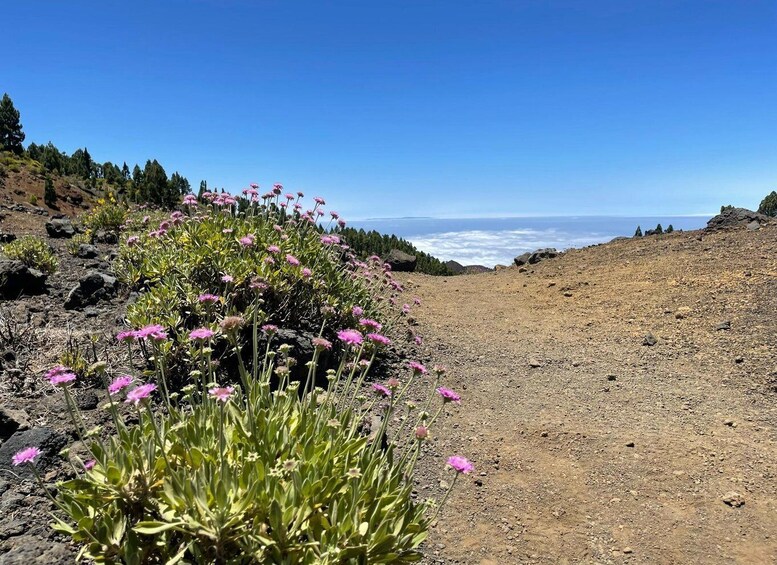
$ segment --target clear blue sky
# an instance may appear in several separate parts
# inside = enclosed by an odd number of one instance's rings
[[[751,207],[777,186],[777,3],[773,1],[452,1],[200,1],[66,2],[25,0],[3,4],[3,56],[0,60],[0,92],[8,91],[21,113],[28,141],[52,142],[69,152],[86,145],[96,160],[134,163],[157,157],[169,174],[178,169],[196,186],[202,178],[234,191],[255,180],[267,188],[274,182],[324,196],[347,217],[396,216],[472,216],[542,214],[679,214],[712,212],[726,202]]]

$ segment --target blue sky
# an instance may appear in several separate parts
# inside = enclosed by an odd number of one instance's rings
[[[347,217],[540,215],[547,214],[691,214],[712,212],[726,203],[754,207],[777,183],[777,3],[771,1],[439,1],[266,2],[252,1],[61,2],[28,0],[3,6],[5,55],[0,59],[0,92],[7,90],[20,110],[28,141],[52,142],[69,152],[86,145],[96,159],[133,163],[156,157],[170,174],[177,169],[195,185],[202,179],[234,191],[254,181],[268,187],[273,182],[324,197]]]

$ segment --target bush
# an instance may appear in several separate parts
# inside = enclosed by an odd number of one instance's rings
[[[29,267],[37,269],[47,274],[51,274],[57,271],[58,267],[58,262],[51,248],[45,241],[38,237],[30,235],[25,235],[14,241],[2,246],[2,251],[8,258],[20,261]]]
[[[92,208],[82,219],[83,224],[85,225],[91,239],[96,231],[102,230],[117,233],[124,227],[129,213],[129,209],[127,205],[117,199],[113,193],[109,193],[106,198],[98,200],[97,205]]]
[[[38,198],[36,195],[32,194],[28,197],[28,199],[29,203],[34,206],[36,206],[38,202]]]
[[[260,317],[266,322],[317,333],[326,320],[331,328],[354,322],[353,307],[367,316],[381,318],[381,308],[402,288],[383,270],[382,262],[367,263],[351,260],[336,236],[324,235],[299,212],[287,213],[285,209],[272,203],[261,205],[255,202],[249,207],[242,199],[244,211],[238,212],[239,203],[233,199],[224,205],[217,204],[195,211],[193,205],[189,207],[190,216],[177,211],[149,232],[129,237],[122,245],[115,269],[119,277],[132,288],[145,291],[128,309],[128,321],[135,328],[151,323],[161,323],[179,335],[199,325],[206,311],[215,309],[222,313],[237,312],[243,314],[258,294],[262,299]],[[203,303],[199,298],[203,293],[218,296],[216,304]]]
[[[46,205],[53,208],[56,204],[57,196],[53,183],[49,177],[47,176],[45,180],[44,189],[44,201]]]
[[[777,216],[777,191],[773,191],[765,197],[761,202],[758,209],[758,212],[768,216]]]
[[[89,234],[85,233],[80,233],[75,235],[67,241],[66,245],[66,249],[70,255],[77,256],[79,249],[82,244],[87,244],[91,243],[91,238]]]

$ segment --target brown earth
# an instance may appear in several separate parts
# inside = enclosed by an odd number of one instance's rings
[[[425,335],[424,356],[450,368],[449,386],[463,393],[462,405],[442,421],[422,469],[419,496],[439,496],[452,474],[442,472],[444,456],[456,453],[471,458],[477,471],[459,480],[427,543],[428,563],[678,563],[777,563],[777,354],[777,226],[756,231],[696,232],[627,240],[570,252],[520,273],[515,268],[493,273],[444,278],[410,274],[406,285],[425,302],[416,314],[419,334]],[[745,504],[735,508],[722,500],[732,492],[739,493]],[[658,339],[654,346],[642,345],[649,331]],[[731,329],[715,329],[728,320]]]

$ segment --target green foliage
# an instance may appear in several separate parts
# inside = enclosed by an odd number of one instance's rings
[[[100,563],[295,563],[408,563],[421,559],[417,548],[425,538],[429,520],[424,515],[425,506],[412,502],[412,482],[407,479],[408,463],[391,449],[383,452],[358,433],[360,410],[336,409],[332,399],[319,397],[320,391],[299,398],[298,383],[291,383],[279,392],[270,393],[269,378],[276,370],[269,355],[255,383],[248,382],[247,396],[238,388],[225,404],[189,388],[181,404],[158,416],[139,404],[139,424],[128,428],[117,416],[118,432],[104,447],[94,445],[95,468],[75,479],[59,484],[59,506],[68,516],[54,527],[85,546],[84,557]]]
[[[36,206],[38,202],[38,198],[37,195],[33,194],[30,194],[28,198],[28,200],[31,205]]]
[[[44,201],[46,205],[53,208],[56,204],[57,199],[57,195],[52,181],[50,177],[46,176],[44,188]]]
[[[663,229],[660,223],[659,222],[654,230],[656,234],[664,234]]]
[[[38,237],[30,235],[25,235],[14,241],[2,246],[2,251],[9,259],[18,260],[30,268],[34,268],[46,274],[53,274],[58,268],[58,262],[51,248],[45,241]]]
[[[373,230],[368,232],[363,229],[343,228],[340,233],[357,256],[364,258],[373,255],[384,257],[394,248],[417,257],[416,272],[427,273],[425,274],[447,276],[455,274],[446,267],[447,266],[438,259],[424,252],[420,251],[409,242],[394,235],[385,235]]]
[[[722,214],[727,211],[729,210],[733,210],[735,206],[731,205],[722,205],[720,209],[720,213]]]
[[[758,209],[758,212],[768,216],[774,217],[777,216],[777,191],[773,191],[765,197],[761,202]]]
[[[67,241],[66,245],[66,249],[72,256],[76,256],[78,252],[80,245],[85,244],[91,243],[91,239],[90,234],[86,233],[80,233],[75,235]]]
[[[18,155],[22,154],[24,150],[22,144],[25,138],[20,121],[20,113],[15,107],[9,95],[6,92],[0,102],[0,151],[9,151]]]
[[[671,224],[666,228],[665,233],[672,233],[674,230],[673,225]]]
[[[105,199],[100,199],[97,203],[82,219],[83,224],[87,227],[90,236],[93,236],[96,231],[103,230],[118,233],[124,225],[128,217],[129,211],[127,205],[117,199],[113,193],[108,193]]]
[[[643,237],[643,233],[641,229],[641,226],[638,226],[635,232],[634,237]]]
[[[136,328],[155,321],[171,328],[194,327],[204,309],[197,299],[202,292],[231,297],[223,308],[242,308],[255,294],[257,285],[263,288],[265,307],[272,323],[317,331],[325,319],[342,322],[352,319],[352,306],[361,306],[369,316],[380,316],[379,307],[374,295],[380,294],[387,298],[393,291],[382,276],[367,280],[357,265],[346,262],[341,246],[322,243],[320,232],[311,224],[276,208],[262,211],[256,206],[239,215],[215,211],[196,222],[177,214],[161,223],[160,229],[138,235],[128,244],[122,245],[115,267],[118,276],[133,289],[147,289],[128,310],[128,320]],[[246,236],[254,241],[246,246],[239,241]],[[287,255],[299,261],[299,265],[290,263]],[[231,282],[222,282],[225,275],[233,278]],[[136,213],[134,223],[139,228],[140,222]]]

